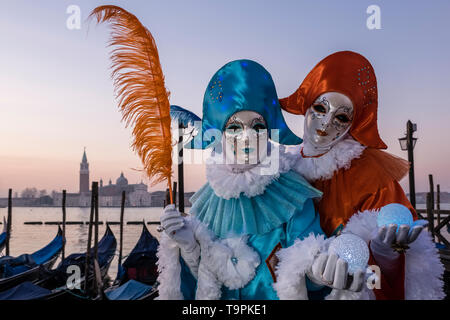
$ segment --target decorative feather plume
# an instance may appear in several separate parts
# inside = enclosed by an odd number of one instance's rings
[[[173,120],[177,120],[180,121],[186,128],[189,124],[193,125],[197,121],[201,121],[201,118],[199,117],[194,113],[188,110],[176,105],[171,105],[170,108],[170,115]]]
[[[163,74],[155,41],[148,29],[144,27],[134,15],[119,7],[108,5],[98,7],[93,10],[89,18],[94,17],[98,23],[110,22],[111,28],[111,38],[108,46],[114,47],[110,54],[112,62],[112,77],[114,81],[115,90],[119,103],[119,107],[122,113],[122,121],[126,121],[126,126],[132,125],[134,140],[132,146],[141,159],[148,177],[153,180],[154,184],[167,180],[171,191],[172,161],[172,151],[170,126],[171,122],[170,114],[169,93],[165,87]]]

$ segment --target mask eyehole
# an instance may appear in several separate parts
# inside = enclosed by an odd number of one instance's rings
[[[343,114],[339,114],[341,115],[337,115],[336,118],[337,119],[341,122],[343,123],[347,123],[350,122],[350,118],[347,115]]]
[[[240,132],[241,130],[242,132],[242,127],[240,125],[236,124],[230,124],[230,125],[226,127],[226,131],[232,133],[232,134],[236,134]]]
[[[253,128],[257,133],[260,133],[260,131],[265,130],[267,129],[265,125],[261,123],[258,123],[254,125]]]
[[[319,104],[317,105],[315,105],[312,107],[315,112],[321,113],[325,114],[326,112],[326,108],[323,106]]]

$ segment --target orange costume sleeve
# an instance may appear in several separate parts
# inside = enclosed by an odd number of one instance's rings
[[[417,217],[416,213],[398,182],[406,173],[409,167],[408,162],[383,151],[371,148],[367,148],[359,158],[353,160],[349,169],[343,168],[336,172],[330,180],[319,180],[313,183],[314,187],[322,191],[324,195],[317,208],[320,214],[322,228],[329,237],[346,224],[353,214],[367,210],[373,210],[378,209],[390,203],[401,203],[410,209],[415,221]],[[374,289],[377,300],[384,299],[404,299],[404,257],[402,253],[395,261],[395,265],[390,265],[388,269],[380,265],[381,273],[381,289]],[[372,253],[369,263],[379,265]]]
[[[406,173],[409,167],[408,162],[383,151],[371,148],[367,148],[363,153],[360,158],[354,159],[348,169],[343,168],[337,171],[330,180],[318,180],[313,183],[313,186],[322,191],[324,195],[318,206],[321,220],[321,226],[327,236],[331,236],[338,227],[344,226],[353,214],[361,211],[378,209],[390,203],[399,203],[404,205],[410,209],[415,220],[417,217],[416,213],[398,182]]]

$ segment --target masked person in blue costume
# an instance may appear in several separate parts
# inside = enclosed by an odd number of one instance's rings
[[[301,176],[290,169],[295,162],[284,149],[282,145],[296,145],[303,142],[289,130],[283,118],[272,77],[260,64],[250,60],[237,60],[227,64],[218,70],[209,83],[204,96],[202,124],[198,134],[187,147],[198,149],[212,148],[212,155],[206,162],[207,182],[190,200],[192,204],[189,216],[183,216],[171,205],[166,207],[161,218],[162,234],[158,253],[159,283],[159,299],[278,299],[323,297],[326,289],[309,281],[305,274],[319,248],[325,241],[320,225],[319,213],[315,211],[313,199],[321,197],[321,192],[315,189]],[[305,241],[304,257],[295,257],[305,261],[303,267],[293,272],[298,275],[292,283],[276,283],[276,259],[274,253],[278,249],[292,246],[295,241]]]

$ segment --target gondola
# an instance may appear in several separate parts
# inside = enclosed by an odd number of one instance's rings
[[[6,244],[7,234],[7,225],[5,220],[4,218],[3,229],[3,230],[1,234],[0,235],[0,250],[1,252],[4,248]]]
[[[37,280],[43,269],[49,269],[53,266],[62,250],[64,244],[64,240],[62,235],[62,231],[60,227],[58,227],[58,232],[54,239],[46,246],[32,254],[24,254],[17,257],[6,256],[0,257],[0,291],[5,291],[23,282],[28,281],[33,282]]]
[[[46,270],[41,276],[41,280],[34,283],[29,282],[25,282],[9,290],[0,293],[0,300],[27,300],[74,299],[90,299],[89,293],[83,290],[87,280],[87,287],[90,288],[95,278],[92,268],[90,268],[89,275],[86,280],[85,274],[86,253],[76,253],[70,255],[61,262],[55,270]],[[98,244],[98,262],[102,279],[106,276],[107,272],[115,254],[117,241],[108,224],[104,235]],[[78,266],[80,271],[79,289],[70,289],[67,285],[68,279],[73,273],[68,271],[68,266]],[[94,250],[90,250],[91,261],[93,260]]]
[[[158,274],[157,267],[157,257],[156,255],[159,244],[158,240],[151,235],[144,221],[141,235],[137,243],[124,262],[118,266],[118,273],[116,279],[111,287],[104,291],[103,298],[109,300],[149,300],[153,299],[157,296],[157,292],[155,285]]]

